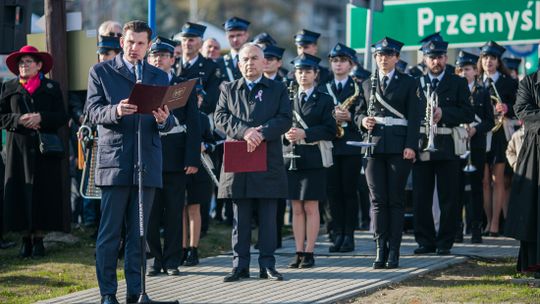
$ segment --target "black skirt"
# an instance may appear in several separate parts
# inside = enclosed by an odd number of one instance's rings
[[[327,173],[325,168],[318,169],[308,169],[291,171],[287,171],[288,181],[288,188],[289,192],[288,199],[293,200],[316,200],[321,201],[327,199],[327,188],[326,177]]]
[[[187,175],[187,179],[186,186],[187,197],[186,204],[190,205],[195,204],[206,204],[210,202],[212,197],[214,184],[212,182],[210,178],[203,168],[199,168],[199,172],[191,175]]]
[[[492,137],[491,146],[491,150],[487,154],[487,165],[491,165],[499,163],[507,163],[506,154],[506,150],[508,145],[508,141],[506,139],[505,133],[502,127],[500,129],[493,133]]]

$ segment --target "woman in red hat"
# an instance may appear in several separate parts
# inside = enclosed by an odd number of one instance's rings
[[[7,136],[5,149],[6,155],[5,188],[3,209],[4,227],[7,231],[19,231],[24,234],[20,252],[21,257],[39,257],[45,254],[43,243],[43,230],[62,230],[62,196],[61,167],[62,157],[45,155],[40,152],[38,133],[56,134],[59,129],[67,123],[68,117],[64,108],[61,90],[58,83],[43,77],[52,69],[53,61],[51,55],[45,52],[39,52],[34,46],[25,46],[6,57],[6,64],[11,72],[19,77],[2,83],[0,94],[0,128],[7,130]]]

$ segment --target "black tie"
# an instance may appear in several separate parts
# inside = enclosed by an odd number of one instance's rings
[[[305,104],[307,101],[307,94],[305,92],[301,92],[300,95],[300,102],[301,106],[305,105]]]
[[[435,78],[433,79],[432,80],[432,88],[434,92],[437,88],[439,81],[439,79]]]
[[[387,83],[389,78],[387,77],[389,76],[385,76],[382,78],[381,89],[382,87],[382,92],[384,93],[387,87]]]
[[[343,87],[342,83],[340,81],[337,86],[337,94],[340,95],[342,91]]]
[[[189,62],[187,62],[185,63],[183,68],[185,69],[189,69],[190,65],[191,66]]]

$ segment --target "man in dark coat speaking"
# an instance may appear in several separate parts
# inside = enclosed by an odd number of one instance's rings
[[[274,252],[276,245],[276,221],[277,199],[287,197],[287,182],[282,149],[281,136],[292,126],[292,114],[287,89],[283,83],[267,79],[263,75],[264,55],[262,49],[255,44],[249,43],[240,48],[239,65],[243,78],[221,85],[221,93],[215,113],[215,126],[227,135],[227,140],[246,140],[248,152],[254,152],[264,140],[267,145],[267,170],[263,172],[235,173],[226,173],[222,168],[218,198],[228,198],[234,201],[234,223],[232,239],[233,255],[233,271],[223,279],[226,283],[249,277],[252,207],[257,204],[259,223],[259,253],[260,278],[278,280],[284,279],[276,270]]]
[[[137,106],[128,102],[129,95],[138,78],[142,83],[167,86],[169,82],[166,73],[142,60],[150,46],[152,31],[146,23],[141,21],[130,21],[124,25],[123,34],[120,41],[123,51],[113,59],[98,64],[92,67],[89,74],[87,100],[88,110],[91,123],[98,125],[99,136],[95,182],[102,190],[101,220],[96,243],[96,270],[100,291],[102,298],[101,303],[118,303],[115,295],[117,290],[116,267],[120,235],[124,221],[126,226],[125,272],[127,287],[127,303],[133,303],[137,301],[141,285],[140,245],[139,238],[138,186],[138,173],[135,165],[138,161],[137,138],[138,115],[134,115],[137,111]],[[141,160],[144,165],[143,189],[144,227],[147,225],[155,190],[162,187],[162,155],[159,131],[167,132],[173,127],[174,121],[166,107],[153,111],[153,115],[139,114],[141,121],[142,153]],[[142,72],[138,74],[135,67],[142,63]]]

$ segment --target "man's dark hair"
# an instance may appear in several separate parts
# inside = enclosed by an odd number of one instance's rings
[[[124,24],[122,36],[126,37],[126,32],[129,30],[136,33],[145,32],[148,34],[148,41],[150,41],[152,36],[152,30],[146,22],[139,20],[128,21],[125,25]]]

